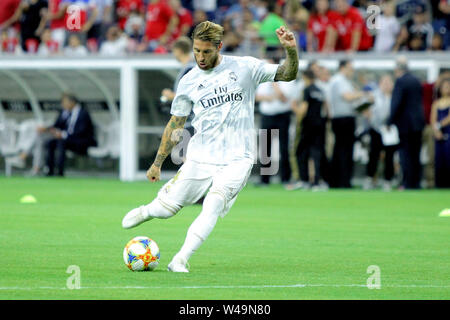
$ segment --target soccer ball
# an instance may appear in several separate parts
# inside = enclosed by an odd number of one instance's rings
[[[147,237],[143,236],[139,236],[134,238],[128,242],[124,249],[123,254],[124,261],[128,268],[133,271],[152,271],[157,267],[159,263],[160,255],[159,248],[155,241]]]

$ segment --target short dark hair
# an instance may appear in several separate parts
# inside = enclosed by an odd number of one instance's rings
[[[303,72],[303,76],[311,80],[314,80],[315,79],[315,75],[313,71],[312,70],[308,68],[309,69],[307,69]]]
[[[180,37],[174,42],[173,49],[177,48],[178,49],[185,54],[189,54],[192,50],[192,40],[185,36],[181,36],[183,37]]]
[[[340,60],[339,63],[339,67],[338,69],[340,70],[348,65],[351,61],[346,59],[342,60]]]
[[[307,66],[307,69],[311,69],[312,66],[319,63],[318,62],[317,60],[312,60],[310,61],[309,62]]]
[[[66,91],[62,93],[62,97],[60,98],[64,99],[64,98],[68,99],[73,102],[76,103],[80,102],[79,101],[77,97],[76,97],[74,93],[67,91]]]

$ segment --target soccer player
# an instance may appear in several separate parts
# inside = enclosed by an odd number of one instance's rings
[[[174,272],[188,272],[186,265],[191,256],[207,238],[213,229],[219,217],[224,217],[230,209],[241,189],[245,186],[253,165],[255,148],[253,135],[255,90],[260,83],[271,81],[290,81],[295,79],[298,71],[298,57],[295,38],[292,32],[283,27],[275,30],[279,40],[286,52],[286,59],[282,65],[270,64],[252,57],[238,57],[221,55],[223,32],[223,27],[208,20],[197,25],[192,35],[194,56],[197,65],[180,80],[171,108],[172,116],[164,131],[159,149],[153,163],[146,173],[150,182],[157,182],[160,178],[162,164],[179,140],[176,132],[184,127],[187,117],[193,108],[194,116],[192,124],[196,130],[195,135],[190,139],[185,162],[174,177],[161,188],[156,198],[147,205],[143,205],[128,212],[121,223],[124,228],[131,228],[154,218],[165,219],[172,217],[182,208],[195,203],[201,197],[206,194],[201,212],[188,229],[185,241],[181,249],[168,265],[168,270]]]

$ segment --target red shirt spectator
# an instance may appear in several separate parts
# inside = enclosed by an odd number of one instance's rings
[[[172,36],[174,40],[181,36],[186,36],[189,31],[193,23],[193,19],[192,15],[188,9],[181,7],[176,12],[177,15],[179,20],[178,24]]]
[[[19,41],[17,37],[11,38],[7,37],[7,35],[6,34],[2,34],[2,41],[1,46],[2,52],[13,53],[15,53],[19,43]]]
[[[369,50],[372,46],[372,37],[369,33],[363,18],[357,9],[349,5],[346,0],[335,0],[335,2],[337,13],[331,15],[331,22],[337,33],[337,37],[336,50]],[[355,31],[360,31],[361,33],[358,48],[352,48],[352,43]]]
[[[171,7],[163,0],[152,0],[148,5],[146,17],[146,29],[145,34],[148,41],[155,40],[159,40],[162,35],[166,32],[170,21],[175,14]]]
[[[0,26],[1,28],[2,24],[12,17],[19,6],[21,2],[21,0],[1,0],[0,3]]]
[[[121,29],[124,30],[126,23],[131,12],[138,12],[144,14],[145,10],[144,4],[142,0],[119,0],[117,4],[116,10],[118,17],[118,24]]]
[[[53,15],[57,15],[61,8],[60,3],[61,5],[62,0],[49,0],[48,4],[49,8],[49,12]],[[50,23],[50,29],[54,30],[55,29],[65,28],[65,17],[64,15],[61,17],[56,19],[52,19]]]
[[[332,11],[328,11],[325,15],[313,14],[311,15],[308,21],[308,25],[307,29],[311,32],[317,43],[317,51],[322,51],[324,47],[327,33],[327,28],[331,26],[331,21],[333,21],[332,15],[337,13]]]
[[[308,21],[307,30],[307,47],[308,51],[323,51],[331,48],[324,48],[325,43],[327,38],[328,29],[332,28],[330,20],[332,20],[330,16],[334,13],[333,11],[329,10],[329,4],[328,0],[316,0],[312,9],[311,14]]]

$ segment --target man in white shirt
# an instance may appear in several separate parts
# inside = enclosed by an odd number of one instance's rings
[[[182,129],[192,109],[195,115],[192,124],[196,130],[195,135],[190,139],[185,162],[176,175],[160,189],[157,198],[150,203],[131,210],[123,219],[122,224],[123,228],[131,228],[153,218],[167,219],[173,216],[182,208],[192,204],[206,194],[201,213],[190,226],[183,246],[168,265],[168,270],[174,272],[188,272],[186,265],[191,256],[207,238],[213,229],[219,216],[224,217],[233,204],[240,190],[244,187],[249,176],[255,159],[254,115],[255,89],[261,83],[269,81],[291,81],[295,79],[298,71],[298,57],[294,34],[284,27],[279,28],[276,33],[287,54],[285,62],[281,65],[269,64],[252,57],[237,57],[221,55],[223,32],[223,27],[209,21],[198,24],[193,33],[193,50],[197,65],[180,80],[171,110],[172,117],[167,125],[155,160],[147,172],[148,179],[153,183],[159,180],[163,162],[178,142],[177,133]]]
[[[351,81],[354,71],[351,61],[347,60],[342,60],[339,65],[339,71],[334,75],[330,81],[330,110],[332,121],[332,129],[335,137],[335,141],[331,165],[331,172],[330,183],[331,187],[340,188],[351,188],[351,181],[353,173],[353,151],[355,139],[355,130],[356,124],[355,120],[357,107],[370,96],[368,94],[355,88]]]
[[[289,131],[291,116],[292,115],[290,103],[293,99],[297,89],[295,81],[290,82],[267,82],[262,84],[257,88],[256,99],[259,103],[259,110],[261,114],[261,129],[266,130],[267,137],[261,145],[261,168],[267,168],[272,167],[273,152],[272,147],[272,130],[278,130],[280,160],[278,168],[281,175],[281,183],[286,184],[290,181],[291,169],[289,159]],[[268,169],[267,172],[261,171],[261,184],[266,185],[270,184],[270,177],[275,173]]]

